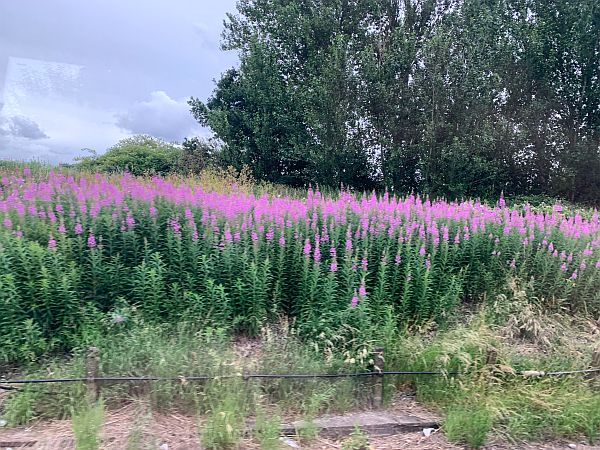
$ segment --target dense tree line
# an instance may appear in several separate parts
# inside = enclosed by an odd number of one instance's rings
[[[218,157],[221,163],[239,167],[248,165],[256,178],[295,185],[316,184],[337,186],[341,184],[361,189],[381,188],[401,192],[413,190],[448,196],[494,196],[500,193],[557,195],[580,201],[598,201],[600,189],[600,6],[596,0],[239,0],[236,13],[227,16],[222,48],[239,52],[240,65],[225,72],[218,81],[214,93],[206,102],[191,98],[192,114],[224,143]]]

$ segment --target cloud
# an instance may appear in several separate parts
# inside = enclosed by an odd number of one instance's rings
[[[37,122],[28,117],[22,115],[18,115],[7,118],[0,118],[0,135],[18,137],[34,140],[43,139],[47,139],[48,137],[41,129]]]
[[[123,129],[135,134],[148,134],[170,141],[180,141],[187,137],[197,134],[200,128],[198,124],[192,117],[186,99],[178,100],[173,99],[163,91],[155,91],[150,94],[150,100],[135,103],[128,111],[117,115],[116,124]]]

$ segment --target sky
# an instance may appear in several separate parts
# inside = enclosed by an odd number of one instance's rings
[[[210,131],[202,128],[195,122],[186,103],[190,96],[206,100],[214,89],[214,80],[219,78],[221,73],[237,64],[236,53],[220,51],[220,37],[226,12],[235,12],[235,0],[84,0],[0,0],[0,159],[38,159],[53,163],[68,162],[92,149],[101,153],[121,139],[137,134],[149,134],[170,141],[181,141],[187,136],[210,136]]]

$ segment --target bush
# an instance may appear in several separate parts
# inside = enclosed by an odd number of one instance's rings
[[[80,169],[92,171],[114,173],[130,172],[134,175],[165,175],[176,171],[183,151],[174,145],[147,135],[140,135],[124,139],[120,141],[101,155],[96,155],[80,158],[78,166]]]

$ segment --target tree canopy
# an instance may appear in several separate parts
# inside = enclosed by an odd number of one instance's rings
[[[222,48],[240,52],[240,66],[223,73],[212,95],[206,102],[193,98],[189,101],[194,118],[211,128],[224,145],[219,157],[234,167],[249,166],[256,178],[295,185],[317,184],[334,186],[345,185],[361,189],[381,188],[403,192],[413,190],[448,196],[493,196],[504,193],[557,195],[580,201],[597,201],[600,196],[600,6],[596,0],[239,0],[236,13],[227,15]]]

